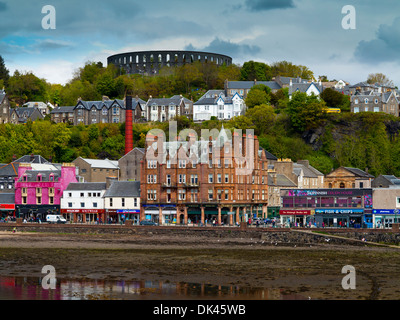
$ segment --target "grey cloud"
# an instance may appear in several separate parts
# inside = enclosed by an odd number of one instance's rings
[[[245,4],[247,9],[251,11],[263,11],[277,9],[281,9],[294,8],[295,6],[293,2],[293,0],[246,0]]]
[[[376,38],[369,41],[364,40],[359,42],[356,49],[355,48],[354,57],[360,61],[365,63],[369,63],[396,62],[400,62],[400,58],[398,53],[400,49],[400,17],[395,19],[392,25],[381,25],[378,30],[376,34]]]
[[[216,38],[207,46],[203,48],[196,48],[191,44],[184,49],[189,50],[196,50],[213,52],[227,55],[233,57],[238,57],[250,55],[254,55],[260,52],[262,50],[259,46],[243,44],[233,43],[234,42],[220,40],[219,38]]]

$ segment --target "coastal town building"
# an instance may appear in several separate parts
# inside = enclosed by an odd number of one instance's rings
[[[219,120],[228,120],[232,118],[237,116],[244,115],[246,108],[245,102],[241,96],[237,92],[231,97],[226,97],[223,90],[210,90],[200,98],[197,102],[193,104],[193,121],[200,121],[209,120],[213,117]]]
[[[75,106],[63,106],[61,107],[56,107],[50,112],[50,116],[51,120],[52,121],[56,123],[67,123],[74,124],[74,110]]]
[[[332,189],[343,188],[349,189],[350,188],[372,188],[372,181],[374,176],[365,171],[357,168],[345,167],[340,167],[327,174],[325,177],[324,187]]]
[[[163,122],[168,121],[178,116],[185,116],[189,118],[193,118],[193,101],[186,98],[181,95],[176,95],[169,98],[154,98],[150,96],[145,106],[146,117],[147,121],[155,121]]]
[[[19,218],[38,218],[44,220],[47,214],[60,212],[60,203],[63,192],[71,182],[78,182],[76,178],[76,169],[74,164],[68,163],[64,163],[59,170],[35,170],[30,163],[20,163],[18,170],[18,176],[15,183],[15,194],[16,216]]]
[[[119,173],[119,177],[120,181],[140,181],[140,164],[144,157],[145,149],[136,147],[122,157],[118,161]]]
[[[240,137],[234,134],[232,140],[227,132],[222,128],[217,137],[195,142],[193,134],[188,141],[157,142],[154,136],[148,135],[146,143],[146,153],[141,165],[141,220],[150,219],[162,225],[170,223],[185,224],[191,223],[200,224],[211,223],[229,225],[246,221],[255,217],[265,218],[267,214],[268,194],[268,161],[263,150],[259,147],[258,136],[246,135]],[[155,160],[152,154],[157,145],[166,152],[157,151],[160,156],[159,161]]]
[[[9,122],[13,124],[23,124],[27,122],[28,121],[34,121],[44,119],[44,117],[42,113],[38,108],[34,107],[18,107],[14,108],[11,108],[10,111]]]
[[[126,221],[130,221],[134,224],[138,224],[140,221],[140,210],[141,206],[140,199],[140,181],[114,181],[107,190],[104,196],[105,218],[106,221],[121,223],[125,223]]]
[[[7,123],[9,122],[10,112],[11,107],[10,104],[7,93],[6,92],[4,89],[1,89],[0,92],[0,123]]]
[[[87,182],[83,183],[70,183],[66,189],[64,190],[60,205],[61,213],[63,214],[67,221],[78,223],[92,223],[101,222],[105,220],[104,211],[104,201],[103,197],[106,191],[106,183],[98,182]]]
[[[106,182],[108,177],[114,177],[119,178],[119,170],[118,161],[114,161],[106,159],[105,160],[97,159],[91,159],[79,157],[73,161],[78,169],[78,174],[81,182]]]

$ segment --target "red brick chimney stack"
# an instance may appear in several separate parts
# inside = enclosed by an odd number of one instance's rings
[[[132,96],[126,96],[126,102],[125,100],[126,108],[125,131],[125,154],[129,153],[133,148],[133,141],[132,122],[133,122],[132,113],[133,106],[132,105]]]

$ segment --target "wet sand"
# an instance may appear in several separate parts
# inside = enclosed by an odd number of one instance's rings
[[[184,237],[140,235],[82,234],[55,234],[19,232],[0,232],[0,276],[13,276],[40,277],[43,265],[54,265],[59,279],[148,280],[160,281],[204,283],[259,288],[265,288],[285,294],[299,294],[307,298],[333,300],[351,299],[358,300],[370,299],[395,300],[400,298],[400,249],[363,246],[341,246],[329,244],[277,246],[258,239],[227,239],[204,237]],[[341,272],[344,265],[352,265],[356,271],[356,290],[344,290],[341,284],[344,276]]]

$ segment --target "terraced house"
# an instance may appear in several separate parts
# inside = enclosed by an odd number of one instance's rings
[[[154,98],[150,97],[145,106],[146,114],[147,121],[156,121],[163,122],[168,121],[178,116],[184,115],[189,118],[193,118],[193,103],[190,99],[185,98],[181,95],[176,95],[170,98]]]
[[[74,109],[74,125],[82,124],[87,125],[99,123],[121,123],[125,122],[125,114],[126,110],[125,101],[117,99],[113,100],[109,100],[108,98],[104,97],[102,101],[87,101],[79,100]],[[138,121],[143,117],[142,110],[143,100],[137,98],[133,100],[133,121]]]
[[[222,129],[218,137],[213,139],[197,141],[191,136],[189,141],[177,141],[164,142],[163,147],[165,152],[158,151],[159,161],[155,160],[151,154],[157,144],[156,138],[150,135],[147,136],[146,153],[141,165],[141,220],[150,219],[160,224],[169,223],[185,224],[196,223],[206,223],[227,224],[231,225],[245,221],[251,217],[267,217],[268,189],[268,161],[265,154],[259,145],[257,136],[247,135],[242,137],[236,136],[232,139],[228,139],[229,133]]]

